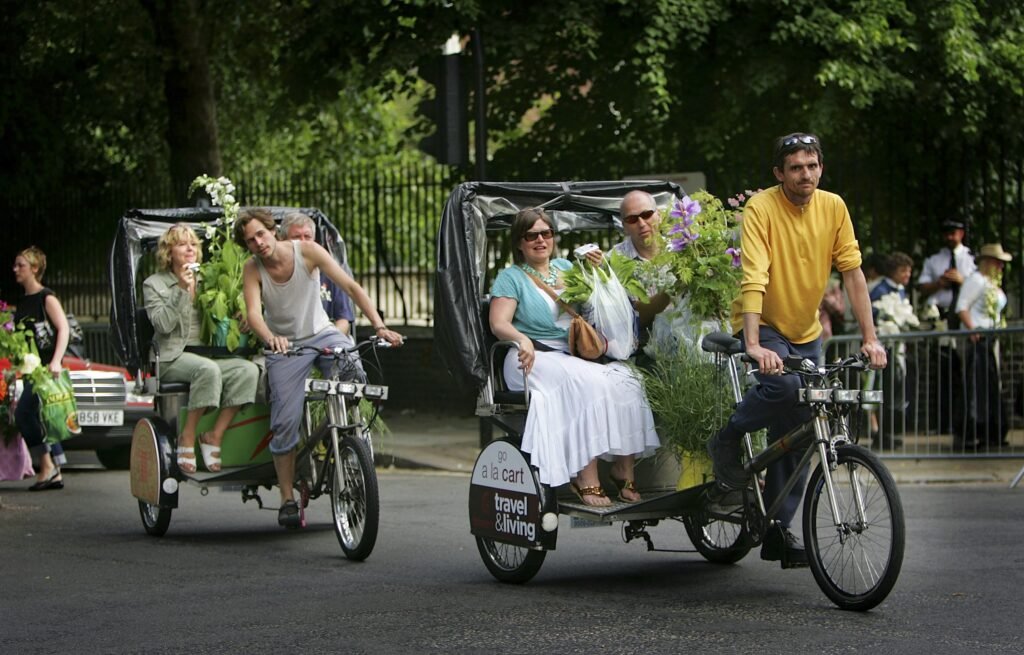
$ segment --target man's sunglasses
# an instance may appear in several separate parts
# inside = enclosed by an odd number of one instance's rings
[[[631,214],[623,217],[623,222],[631,225],[637,223],[641,219],[648,222],[654,215],[656,210],[649,209],[637,214]]]
[[[523,234],[523,241],[532,242],[540,238],[547,240],[552,238],[554,233],[551,228],[538,231],[528,231]]]
[[[798,136],[793,136],[785,138],[782,142],[782,146],[786,147],[801,143],[807,145],[814,144],[818,142],[815,136],[809,135],[802,135]]]

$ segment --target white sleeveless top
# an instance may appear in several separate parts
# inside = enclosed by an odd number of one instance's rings
[[[265,322],[273,335],[285,337],[290,341],[300,341],[314,336],[325,329],[330,328],[332,324],[324,310],[320,295],[321,288],[319,270],[315,268],[311,272],[307,273],[301,251],[299,241],[290,241],[294,254],[294,270],[289,280],[284,283],[277,283],[271,278],[258,257],[254,258],[261,280],[261,290]],[[278,245],[285,246],[285,241]]]

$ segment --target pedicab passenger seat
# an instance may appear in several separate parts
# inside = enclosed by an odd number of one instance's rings
[[[142,362],[146,361],[145,353],[153,352],[153,368],[146,371],[154,382],[152,391],[158,399],[167,396],[188,395],[188,382],[165,382],[160,379],[160,347],[154,338],[155,332],[149,314],[143,309],[135,309],[135,333],[138,338],[138,351]]]
[[[518,344],[513,341],[498,340],[489,329],[489,296],[481,299],[481,315],[484,332],[485,347],[488,353],[488,377],[486,383],[480,389],[477,405],[477,416],[490,417],[492,421],[510,433],[519,432],[529,406],[529,378],[524,374],[524,391],[509,390],[503,374],[503,364],[509,348],[519,348]],[[518,415],[522,420],[514,421],[514,425],[509,425],[509,419]]]

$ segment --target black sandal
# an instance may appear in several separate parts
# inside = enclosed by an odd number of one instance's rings
[[[295,529],[301,527],[301,518],[298,504],[293,500],[288,500],[280,507],[278,515],[278,522],[280,526],[291,529]]]

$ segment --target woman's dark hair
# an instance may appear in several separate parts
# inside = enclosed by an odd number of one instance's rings
[[[512,222],[510,233],[512,248],[513,262],[519,264],[526,260],[519,248],[519,243],[523,238],[526,232],[530,230],[538,219],[542,220],[555,232],[555,227],[554,222],[542,208],[527,208],[518,212]]]

